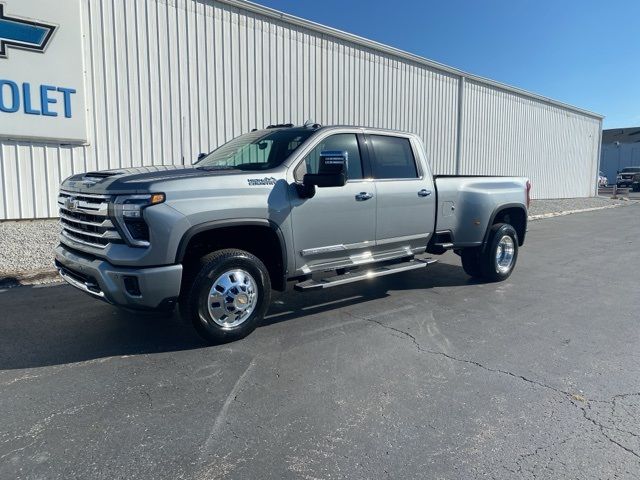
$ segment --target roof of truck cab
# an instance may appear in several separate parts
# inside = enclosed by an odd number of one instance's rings
[[[289,127],[283,126],[274,127],[264,130],[296,130],[305,131],[310,129],[316,131],[324,131],[334,129],[361,129],[371,131],[403,134],[404,135],[415,135],[414,133],[396,129],[383,128],[357,125],[338,124],[334,125],[322,125],[318,127],[308,126],[297,126]]]

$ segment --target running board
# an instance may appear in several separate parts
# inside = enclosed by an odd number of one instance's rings
[[[371,269],[348,272],[344,274],[317,280],[310,279],[299,283],[294,286],[295,290],[300,291],[308,291],[333,287],[355,282],[379,277],[402,272],[424,268],[438,260],[430,259],[423,260],[419,259],[413,259],[408,261],[400,262]]]

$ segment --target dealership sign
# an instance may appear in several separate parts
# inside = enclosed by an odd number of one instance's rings
[[[42,140],[46,141],[87,143],[86,112],[84,93],[84,73],[80,5],[79,0],[59,0],[48,2],[40,0],[0,0],[0,138]]]

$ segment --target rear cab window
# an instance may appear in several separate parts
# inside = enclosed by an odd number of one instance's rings
[[[369,134],[368,138],[371,166],[374,179],[415,179],[419,177],[416,161],[410,139],[405,137],[400,137],[385,135],[373,135]]]

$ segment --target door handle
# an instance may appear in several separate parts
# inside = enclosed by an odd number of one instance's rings
[[[373,198],[373,194],[371,193],[365,192],[361,192],[355,195],[355,199],[358,201],[364,201]]]
[[[423,190],[418,191],[418,196],[421,197],[425,197],[430,196],[432,192],[431,191],[426,189],[421,189]]]

